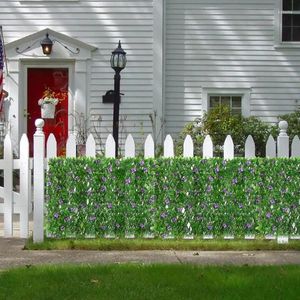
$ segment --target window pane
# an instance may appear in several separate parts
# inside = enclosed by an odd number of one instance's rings
[[[293,0],[293,9],[294,11],[297,10],[295,11],[300,10],[300,1],[298,0]]]
[[[292,40],[295,41],[300,41],[300,27],[296,27],[294,28],[293,29],[292,36]]]
[[[240,115],[241,113],[241,109],[232,109],[231,111],[233,115]]]
[[[282,17],[282,25],[285,26],[292,26],[292,16],[294,15],[288,14],[283,14]]]
[[[232,107],[235,108],[240,108],[241,106],[241,96],[233,96],[232,99]]]
[[[286,11],[291,11],[292,9],[292,0],[283,0],[283,9],[284,11],[288,10]]]
[[[292,24],[293,28],[295,26],[300,26],[300,15],[292,15]]]
[[[230,96],[221,96],[221,104],[229,105],[230,107]]]
[[[282,41],[291,41],[291,27],[283,27],[282,30]]]
[[[218,96],[210,96],[210,107],[215,107],[219,105],[219,101],[220,97]]]

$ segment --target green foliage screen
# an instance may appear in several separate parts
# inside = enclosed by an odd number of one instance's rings
[[[262,236],[269,234],[283,234],[296,235],[300,234],[300,159],[272,159],[260,158],[248,160],[241,158],[226,161],[220,158],[209,159],[193,158],[123,159],[119,160],[103,158],[89,158],[71,159],[59,158],[50,161],[50,167],[47,178],[46,200],[47,212],[47,232],[56,237],[76,236],[81,237],[89,235],[101,236],[110,235],[123,236],[130,233],[140,237],[148,234],[159,236],[173,236],[178,237],[188,235],[198,236],[207,235],[221,236],[228,235],[243,236],[247,234]]]

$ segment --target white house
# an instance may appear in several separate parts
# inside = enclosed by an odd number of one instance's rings
[[[3,30],[7,62],[5,87],[10,96],[9,118],[13,135],[16,141],[24,131],[32,134],[30,127],[35,117],[32,103],[42,96],[40,88],[47,88],[44,77],[65,86],[67,93],[66,116],[49,124],[49,130],[56,129],[59,135],[63,129],[65,134],[74,129],[73,114],[84,112],[90,121],[92,129],[105,137],[112,131],[112,104],[102,103],[102,95],[113,87],[114,72],[109,63],[111,53],[120,39],[127,54],[127,67],[121,73],[121,91],[124,95],[120,107],[122,128],[139,140],[153,131],[149,115],[155,111],[157,116],[155,125],[157,133],[165,120],[163,134],[176,135],[188,121],[192,120],[217,103],[230,103],[234,111],[240,111],[246,116],[257,116],[268,122],[275,122],[277,115],[295,111],[300,104],[300,5],[298,0],[192,0],[188,1],[174,0],[125,0],[119,1],[63,0],[59,1],[47,0],[0,1],[0,20]],[[47,34],[54,42],[51,55],[43,55],[40,44]],[[101,116],[101,123],[93,122]]]

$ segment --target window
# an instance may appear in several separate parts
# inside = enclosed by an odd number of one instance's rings
[[[300,40],[300,0],[282,0],[282,8],[281,15],[282,13],[281,21],[282,27],[281,36],[282,42],[299,42]]]
[[[230,107],[232,113],[235,114],[241,114],[242,112],[242,96],[240,95],[209,95],[209,109],[211,109],[217,106],[222,104],[227,105]]]
[[[238,87],[234,88],[214,87],[202,87],[202,110],[207,111],[216,106],[220,104],[226,104],[230,106],[232,113],[237,114],[241,114],[245,117],[250,116],[250,110],[251,88],[244,88]]]

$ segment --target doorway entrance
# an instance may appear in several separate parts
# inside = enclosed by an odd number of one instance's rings
[[[53,133],[56,139],[58,155],[65,155],[66,143],[68,136],[68,100],[69,78],[69,72],[68,68],[27,68],[27,133],[30,145],[30,155],[33,156],[33,135],[36,129],[34,123],[37,118],[41,118],[41,107],[39,104],[39,100],[44,97],[58,98],[58,103],[55,108],[54,118],[44,118],[45,123],[44,128],[46,142],[49,134]]]

